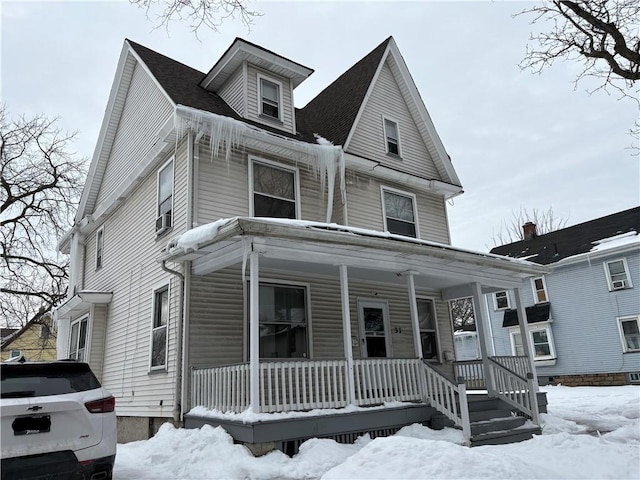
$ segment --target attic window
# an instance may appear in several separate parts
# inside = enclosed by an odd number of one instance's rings
[[[280,94],[281,90],[279,84],[259,76],[260,84],[260,114],[275,119],[280,120]]]
[[[400,156],[400,151],[399,134],[398,123],[392,120],[385,118],[384,121],[384,128],[386,143],[386,149],[388,154]]]

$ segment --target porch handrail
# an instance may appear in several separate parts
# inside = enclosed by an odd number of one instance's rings
[[[528,357],[524,356],[490,356],[489,358],[494,360],[497,363],[523,378],[526,379],[527,375],[530,371],[530,366]]]
[[[495,379],[498,399],[499,398],[531,418],[536,425],[540,425],[539,414],[535,386],[533,375],[529,371],[524,377],[499,363],[491,357],[489,357],[489,365]]]
[[[464,379],[460,377],[457,384],[452,381],[437,371],[430,365],[426,362],[422,362],[424,376],[423,380],[425,383],[423,390],[426,402],[438,410],[445,415],[458,426],[462,428],[463,434],[467,445],[470,441],[471,433],[468,404]]]

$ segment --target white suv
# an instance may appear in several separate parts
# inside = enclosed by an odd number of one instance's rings
[[[46,362],[4,363],[0,365],[1,377],[0,399],[2,480],[33,478],[83,478],[95,480],[111,479],[116,452],[116,431],[115,398],[103,388],[87,364],[73,361]]]

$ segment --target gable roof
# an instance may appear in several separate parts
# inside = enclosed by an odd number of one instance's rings
[[[538,236],[529,240],[523,240],[493,248],[490,252],[496,254],[519,258],[526,257],[529,261],[544,265],[555,263],[563,259],[592,251],[596,245],[598,241],[631,232],[640,233],[640,206],[630,209]]]
[[[321,92],[303,108],[297,112],[296,118],[304,123],[316,133],[330,140],[336,145],[345,145],[370,85],[381,62],[392,37],[389,37],[359,61]]]

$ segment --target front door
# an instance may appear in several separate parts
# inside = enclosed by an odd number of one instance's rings
[[[390,356],[389,330],[388,307],[386,301],[372,300],[358,300],[358,313],[361,336],[361,353],[362,357],[385,357]]]

